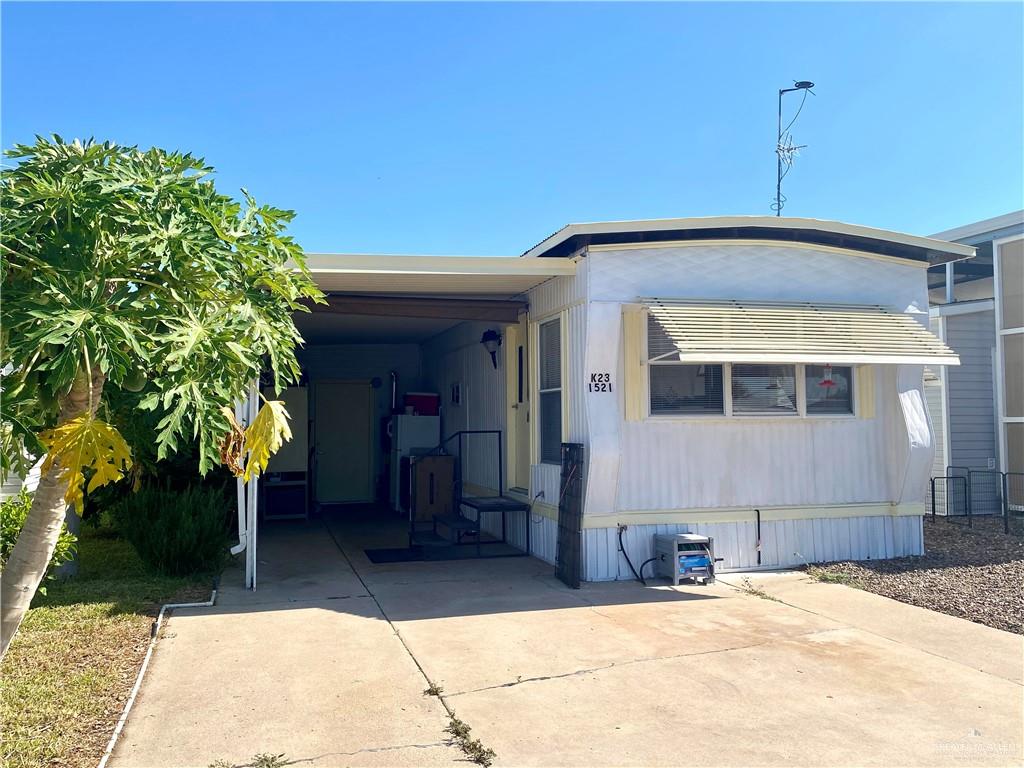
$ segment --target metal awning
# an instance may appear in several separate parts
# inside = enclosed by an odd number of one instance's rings
[[[959,365],[959,357],[912,315],[893,311],[881,306],[837,304],[718,300],[680,300],[653,298],[641,300],[648,310],[648,359],[701,363],[717,362],[842,364],[891,363],[938,365]]]

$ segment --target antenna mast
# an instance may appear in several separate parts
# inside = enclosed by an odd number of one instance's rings
[[[812,89],[815,83],[808,81],[795,81],[793,88],[779,89],[778,94],[778,124],[776,150],[777,158],[777,176],[776,195],[771,207],[776,213],[776,217],[780,216],[786,200],[781,191],[782,181],[791,169],[795,158],[806,145],[794,145],[792,135],[788,132],[801,112],[808,93],[814,95]],[[804,95],[797,112],[787,126],[783,130],[782,121],[782,102],[784,93],[803,91]]]

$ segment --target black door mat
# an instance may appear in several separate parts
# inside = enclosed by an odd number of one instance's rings
[[[405,562],[446,561],[526,556],[524,552],[510,545],[501,543],[482,543],[479,555],[474,544],[441,546],[425,546],[415,545],[411,547],[367,549],[363,551],[373,564],[381,564]]]

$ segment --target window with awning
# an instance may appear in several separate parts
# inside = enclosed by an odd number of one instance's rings
[[[874,367],[886,364],[959,365],[958,355],[910,315],[878,306],[833,304],[648,299],[626,307],[623,316],[625,404],[626,421],[642,420],[650,416],[788,417],[874,418]]]
[[[821,365],[883,364],[959,365],[959,357],[911,314],[896,312],[881,306],[813,303],[676,300],[655,298],[644,300],[648,315],[648,351],[650,363],[662,360],[686,363],[801,363]]]

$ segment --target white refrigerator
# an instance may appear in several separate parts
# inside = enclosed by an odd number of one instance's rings
[[[400,485],[402,481],[401,460],[413,453],[414,449],[427,450],[436,448],[440,442],[440,416],[404,415],[396,415],[391,418],[389,427],[391,443],[390,468],[390,491],[389,498],[391,507],[397,511],[401,511],[400,498]]]

